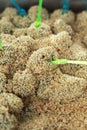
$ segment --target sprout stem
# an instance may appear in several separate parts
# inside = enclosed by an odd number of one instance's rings
[[[56,65],[57,64],[61,65],[66,64],[76,64],[83,65],[87,65],[87,61],[80,61],[76,60],[78,61],[73,60],[63,59],[52,59],[51,58],[50,63]]]
[[[38,13],[36,20],[35,26],[38,27],[41,25],[41,21],[42,17],[41,19],[42,6],[43,0],[39,0]]]
[[[68,63],[74,64],[78,64],[87,65],[87,61],[80,61],[68,60]]]

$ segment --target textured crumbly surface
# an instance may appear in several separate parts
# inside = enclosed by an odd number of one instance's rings
[[[14,130],[18,129],[18,122],[15,116],[14,115],[9,113],[7,108],[2,105],[0,105],[0,129],[3,130]]]
[[[41,23],[41,26],[39,28],[35,27],[35,23],[31,24],[32,25],[28,28],[27,32],[28,30],[27,34],[31,36],[33,39],[37,39],[45,37],[47,37],[51,34],[51,30],[50,26],[44,23]]]
[[[76,23],[77,29],[76,27],[77,31],[81,30],[79,31],[87,31],[87,25],[85,24],[87,20],[87,12],[85,11],[82,12],[77,15],[77,19]]]
[[[50,37],[51,43],[60,55],[64,54],[65,55],[64,53],[68,51],[66,50],[70,50],[69,49],[72,45],[73,43],[71,39],[71,37],[68,32],[64,31],[61,32],[56,35],[53,35]]]
[[[58,102],[63,104],[64,103],[68,103],[75,100],[76,99],[82,95],[86,89],[87,82],[86,81],[86,80],[79,78],[67,75],[64,75],[60,74],[60,77],[58,74],[54,75],[55,74],[54,72],[52,76],[52,74],[44,76],[40,79],[40,82],[39,87],[37,92],[37,96],[41,99],[52,100],[53,102],[53,100],[57,102],[58,104]]]
[[[8,44],[12,43],[12,40],[16,38],[14,35],[6,34],[2,33],[0,36],[0,40],[1,38],[4,44]]]
[[[11,8],[10,6],[10,8],[8,7],[2,12],[1,17],[6,17],[10,20],[14,19],[15,16],[17,16],[17,10],[15,8]]]
[[[14,27],[21,28],[25,28],[26,26],[26,28],[30,26],[31,22],[29,18],[28,17],[28,16],[23,17],[19,16],[15,16],[15,17],[12,21],[12,23],[16,26]]]
[[[75,43],[75,45],[74,43],[66,53],[64,57],[65,58],[67,58],[73,60],[80,60],[87,61],[87,50],[85,46],[83,44],[79,43],[80,44]],[[87,69],[87,66],[83,65],[85,66],[81,65],[75,64],[77,65],[67,64],[69,65],[60,66],[61,69],[63,73],[66,73],[71,75],[75,75],[76,72],[81,68],[85,69],[86,67]]]
[[[51,59],[56,58],[65,58],[73,60],[87,60],[87,12],[85,11],[76,14],[69,10],[68,13],[62,14],[61,9],[58,9],[51,13],[49,13],[44,7],[42,10],[42,20],[40,28],[35,27],[35,21],[37,16],[38,6],[33,6],[28,9],[28,15],[24,17],[19,16],[16,9],[10,7],[5,9],[0,15],[0,40],[2,40],[3,45],[0,49],[0,130],[87,130],[87,65],[77,65],[73,64],[61,65],[52,65],[50,62]]]
[[[9,21],[11,20],[7,20],[9,19],[5,17],[2,17],[0,21],[0,33],[11,34],[14,28],[14,25]]]
[[[50,46],[49,47],[45,47],[37,50],[38,51],[34,51],[32,55],[31,55],[27,64],[27,69],[29,69],[35,74],[43,74],[47,72],[52,71],[54,69],[55,69],[56,66],[52,65],[48,62],[48,60],[55,57],[56,58],[58,58],[58,54],[56,50],[54,50],[56,49]]]
[[[39,114],[39,115],[34,117],[33,119],[28,121],[28,120],[23,123],[20,127],[19,130],[39,130],[43,129],[50,130],[48,129],[53,130],[76,130],[74,129],[79,130],[86,130],[87,128],[87,100],[84,100],[83,98],[79,98],[81,99],[74,101],[76,102],[72,102],[69,104],[63,105],[57,106],[59,107],[51,106],[49,102],[48,104],[44,105],[46,107],[42,109],[42,108],[43,104],[39,104],[38,102],[34,102],[35,105],[36,103],[37,109],[38,107],[37,111],[39,110],[39,113],[40,111],[41,108],[42,110]],[[43,112],[42,112],[43,110],[46,111],[45,113]],[[49,109],[50,108],[52,109]]]
[[[54,21],[61,18],[62,19],[66,22],[64,23],[72,24],[73,23],[75,19],[75,15],[72,11],[68,11],[67,13],[62,14],[62,11],[59,9],[55,10],[51,15],[51,20]]]
[[[13,92],[17,95],[23,97],[25,97],[35,94],[36,82],[36,80],[34,76],[33,76],[31,72],[27,72],[25,69],[25,71],[17,72],[14,74],[13,81]]]
[[[87,36],[85,34],[83,41],[87,48]]]
[[[6,84],[6,78],[5,74],[0,72],[0,93],[4,92],[6,89],[5,90]]]
[[[36,19],[38,11],[38,6],[36,5],[31,7],[30,7],[28,11],[28,17],[30,18],[31,22],[34,22]],[[42,10],[41,17],[42,15],[42,19],[43,21],[48,19],[49,18],[49,14],[47,10],[44,8]],[[34,15],[33,16],[33,14],[34,14]]]
[[[65,23],[64,20],[60,19],[56,20],[53,24],[52,29],[55,34],[59,33],[63,31],[67,31],[69,34],[73,34],[73,30],[72,30],[71,26]]]
[[[21,99],[15,95],[11,93],[4,93],[0,94],[0,105],[7,107],[9,112],[14,113],[20,113],[23,107],[23,103]]]
[[[15,28],[13,32],[13,35],[16,37],[22,36],[26,36],[27,34],[27,28]]]

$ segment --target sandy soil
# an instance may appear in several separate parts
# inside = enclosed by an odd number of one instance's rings
[[[83,11],[77,14],[71,11],[65,14],[61,14],[61,9],[56,10],[50,14],[44,7],[42,13],[42,22],[40,27],[38,28],[35,27],[35,22],[37,14],[38,6],[32,6],[28,11],[28,15],[24,17],[18,16],[16,9],[12,8],[6,8],[0,15],[0,38],[3,42],[3,46],[0,52],[0,130],[87,130],[87,66],[83,65],[74,65],[70,64],[66,65],[54,65],[50,64],[49,59],[54,58],[65,58],[75,60],[87,60],[87,12]]]

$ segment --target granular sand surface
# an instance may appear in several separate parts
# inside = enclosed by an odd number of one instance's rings
[[[36,28],[35,25],[36,15],[37,17],[38,6],[32,6],[28,11],[28,15],[23,17],[18,16],[16,9],[9,7],[4,10],[0,15],[0,38],[3,42],[3,46],[0,52],[0,130],[87,130],[87,65],[76,65],[72,64],[64,65],[54,65],[50,64],[49,59],[56,58],[65,58],[73,60],[87,60],[87,11],[83,11],[77,14],[69,10],[68,13],[62,14],[60,9],[55,10],[54,12],[50,13],[43,7],[42,14],[42,22],[40,27]]]

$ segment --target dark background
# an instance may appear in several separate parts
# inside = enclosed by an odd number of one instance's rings
[[[77,12],[82,10],[85,9],[86,9],[87,5],[87,0],[70,0],[70,7],[73,11]],[[53,11],[54,9],[61,8],[63,4],[62,5],[63,1],[62,3],[63,0],[43,0],[43,7],[46,7],[49,11]],[[17,0],[17,1],[20,5],[22,7],[26,9],[27,10],[30,6],[38,4],[38,1],[40,0]],[[0,11],[5,10],[3,9],[9,6],[12,6],[11,2],[9,1],[11,0],[0,0]]]

